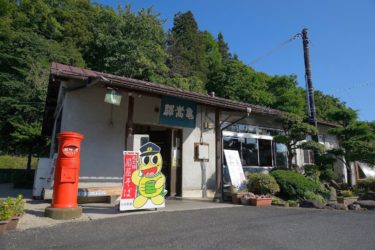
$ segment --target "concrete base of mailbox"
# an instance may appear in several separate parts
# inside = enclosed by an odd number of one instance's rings
[[[44,212],[45,217],[49,217],[56,220],[65,220],[79,218],[82,214],[82,207],[72,208],[57,208],[47,207],[45,210],[45,214]]]

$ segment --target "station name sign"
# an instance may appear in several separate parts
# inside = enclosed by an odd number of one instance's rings
[[[165,125],[194,128],[196,125],[196,103],[194,102],[173,97],[163,96],[161,102],[161,107],[159,123]]]

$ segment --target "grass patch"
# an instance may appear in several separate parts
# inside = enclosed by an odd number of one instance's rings
[[[23,156],[17,156],[5,155],[1,155],[0,158],[0,169],[26,169],[27,167],[27,157]],[[32,159],[31,166],[32,169],[36,169],[37,165],[37,161],[38,159],[33,157]]]

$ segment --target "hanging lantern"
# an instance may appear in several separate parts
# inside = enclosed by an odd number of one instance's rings
[[[107,87],[106,93],[105,96],[104,102],[114,105],[119,106],[121,102],[122,96],[122,94],[118,91],[112,88]]]

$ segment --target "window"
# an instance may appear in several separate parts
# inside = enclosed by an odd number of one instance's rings
[[[241,138],[238,138],[226,136],[222,139],[224,139],[224,149],[235,150],[241,152]]]
[[[275,162],[276,162],[275,166],[280,167],[288,167],[287,151],[287,147],[283,144],[279,143],[274,143],[275,148],[274,153],[275,151]]]
[[[288,167],[287,154],[287,149],[285,145],[273,142],[273,136],[281,133],[280,130],[268,128],[263,128],[256,126],[244,124],[233,124],[223,131],[223,149],[238,150],[241,159],[242,165],[248,167],[252,166],[273,167],[277,166],[282,167]],[[224,122],[223,125],[229,125],[229,122]]]
[[[277,161],[280,163],[277,166],[287,166],[286,147],[282,144],[274,144],[272,140],[260,139],[249,137],[241,138],[229,136],[223,136],[224,145],[224,149],[234,150],[238,151],[240,156],[242,165],[245,166],[258,166],[271,167],[276,165],[275,162]]]
[[[244,142],[242,145],[242,157],[245,163],[245,165],[250,166],[258,166],[258,148],[257,139],[253,138],[244,138]]]
[[[314,154],[312,150],[303,150],[303,164],[305,165],[314,164]]]

